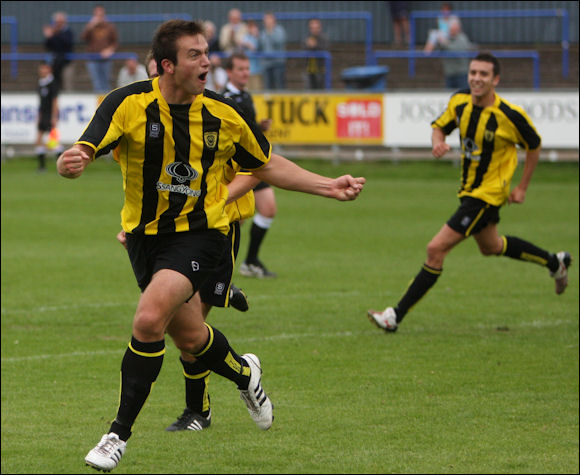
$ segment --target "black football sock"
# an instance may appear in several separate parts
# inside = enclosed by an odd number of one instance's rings
[[[37,155],[38,161],[38,168],[42,170],[43,170],[46,168],[45,159],[46,158],[44,153]]]
[[[516,237],[510,236],[501,236],[504,243],[502,255],[515,259],[529,262],[533,262],[546,267],[553,272],[557,271],[559,267],[559,262],[556,255],[540,248],[526,241]]]
[[[116,418],[112,424],[109,432],[114,432],[118,434],[120,439],[125,441],[131,436],[131,428],[150,393],[152,385],[156,380],[161,368],[165,351],[165,344],[164,340],[146,343],[138,341],[134,336],[131,341],[125,353],[121,367],[121,390],[119,407]]]
[[[180,361],[183,367],[183,372],[185,379],[185,388],[186,406],[192,411],[206,417],[209,415],[210,405],[210,399],[208,391],[209,380],[211,372],[204,363],[198,360],[194,362],[188,362],[180,358]]]
[[[435,283],[441,274],[443,269],[436,269],[424,264],[422,268],[411,283],[395,309],[397,317],[397,323],[401,322],[406,314],[428,291]]]
[[[206,323],[205,324],[209,330],[209,338],[207,343],[203,350],[194,356],[201,361],[212,371],[236,383],[239,389],[247,389],[250,377],[250,369],[246,362],[237,354],[229,344],[228,340],[220,331]]]
[[[250,233],[250,241],[246,258],[245,262],[249,264],[254,264],[258,262],[258,253],[263,240],[269,228],[264,228],[257,225],[253,222]]]

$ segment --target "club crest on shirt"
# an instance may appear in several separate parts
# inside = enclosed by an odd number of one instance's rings
[[[489,130],[485,130],[484,135],[484,140],[487,142],[492,142],[494,139],[495,134],[493,131]]]
[[[213,150],[216,148],[218,139],[218,132],[205,132],[203,136],[204,138],[204,142],[207,148],[211,150]]]

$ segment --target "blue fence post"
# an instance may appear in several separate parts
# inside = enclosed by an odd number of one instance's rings
[[[415,15],[411,10],[409,21],[409,33],[410,37],[409,40],[409,51],[414,54],[415,48],[416,23]],[[409,56],[408,61],[408,76],[412,78],[414,76],[415,68],[413,56]]]
[[[562,10],[556,10],[561,14],[562,20],[562,76],[566,78],[569,76],[569,15],[566,10],[560,9]]]
[[[325,87],[327,90],[332,88],[332,79],[331,75],[332,71],[332,57],[330,53],[326,52],[325,53]]]
[[[15,55],[18,51],[18,22],[16,17],[12,16],[4,16],[0,18],[2,24],[8,24],[10,27],[10,52]],[[18,74],[18,59],[12,59],[10,65],[11,77],[15,78]]]

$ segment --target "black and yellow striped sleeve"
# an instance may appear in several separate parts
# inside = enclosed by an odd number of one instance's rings
[[[499,108],[508,120],[513,124],[517,137],[517,141],[521,146],[527,150],[534,150],[541,146],[541,138],[528,115],[522,107],[512,104],[502,99],[500,103]]]
[[[133,83],[128,86],[117,89],[108,94],[103,100],[97,109],[88,125],[79,139],[76,143],[90,146],[95,152],[95,158],[108,153],[118,145],[123,135],[125,126],[125,108],[127,104],[127,98],[135,94],[147,93],[152,91],[151,81],[150,80]]]
[[[434,120],[431,123],[431,127],[441,129],[445,135],[449,135],[458,125],[461,113],[470,99],[469,90],[460,90],[453,94],[450,99],[444,112]]]

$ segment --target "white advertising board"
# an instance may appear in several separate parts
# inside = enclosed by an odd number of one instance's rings
[[[37,127],[37,120],[39,100],[37,94],[29,93],[13,94],[9,93],[1,95],[1,144],[32,144],[36,143]],[[71,144],[78,140],[95,111],[98,97],[94,94],[70,94],[64,93],[59,96],[59,120],[58,127],[62,144]]]
[[[388,93],[384,95],[384,126],[383,145],[391,147],[430,147],[431,130],[430,123],[444,111],[450,94],[446,92],[414,92],[410,93]],[[511,102],[522,106],[528,114],[542,137],[543,148],[579,148],[579,100],[578,92],[500,92],[500,96]],[[457,130],[456,129],[446,141],[453,147],[459,147],[459,142]]]
[[[431,128],[430,124],[444,109],[450,96],[449,92],[411,92],[399,93],[395,92],[383,94],[383,120],[382,143],[390,147],[430,147]],[[500,95],[509,101],[522,106],[530,116],[542,138],[544,148],[579,148],[579,99],[578,92],[500,92]],[[1,97],[1,141],[3,145],[14,144],[34,144],[36,140],[36,129],[38,98],[36,93],[3,93]],[[64,93],[59,96],[60,117],[58,126],[63,144],[71,144],[79,138],[94,113],[99,96],[92,94],[76,94]],[[458,147],[459,143],[457,130],[447,140],[452,147]]]

